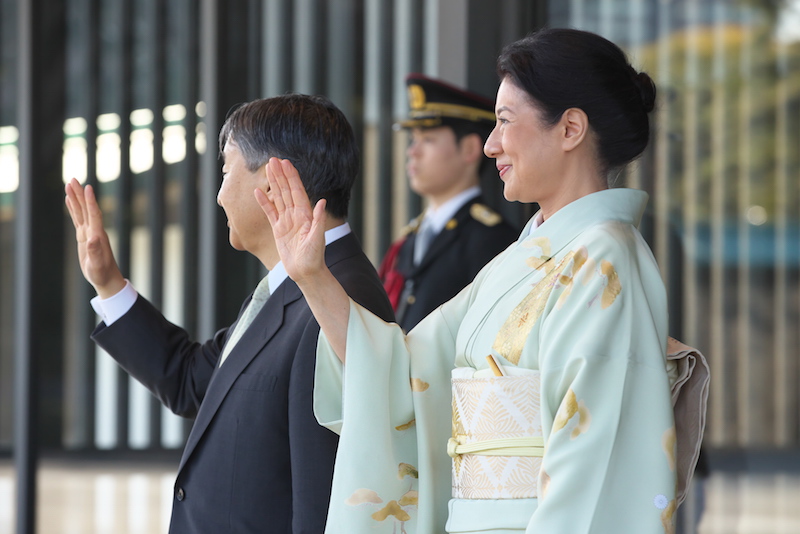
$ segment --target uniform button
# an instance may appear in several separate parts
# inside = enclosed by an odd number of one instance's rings
[[[178,488],[176,492],[176,499],[179,501],[183,501],[185,497],[185,492],[183,488]]]
[[[407,303],[410,304],[414,304],[416,300],[415,296],[413,295],[409,295],[407,298]]]

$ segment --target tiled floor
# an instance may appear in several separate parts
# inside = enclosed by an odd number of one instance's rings
[[[174,474],[176,465],[149,465],[138,462],[131,465],[103,462],[99,463],[44,461],[41,466],[37,490],[37,532],[41,534],[153,534],[166,533],[170,515]],[[0,464],[0,534],[13,532],[15,511],[13,467],[8,461]]]
[[[175,463],[162,462],[157,464],[112,462],[63,461],[45,460],[41,465],[38,487],[38,534],[161,534],[166,532],[170,513]],[[779,474],[750,475],[719,473],[711,476],[705,483],[705,509],[696,532],[701,534],[800,534],[800,476]],[[0,533],[14,532],[14,467],[8,460],[0,461]]]
[[[772,474],[759,474],[749,475],[726,473],[710,477],[707,484],[705,513],[698,528],[699,534],[800,534],[800,475]]]

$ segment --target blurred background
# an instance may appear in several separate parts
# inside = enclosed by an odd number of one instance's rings
[[[544,25],[592,30],[619,44],[659,86],[651,145],[643,157],[617,178],[616,183],[649,191],[652,199],[642,228],[662,269],[671,300],[671,334],[700,349],[710,361],[712,379],[703,464],[678,529],[687,533],[800,533],[800,245],[800,0],[0,0],[0,533],[166,533],[175,470],[190,423],[168,413],[87,339],[96,321],[88,302],[94,294],[77,269],[73,230],[63,205],[63,182],[73,177],[96,185],[120,266],[141,293],[203,340],[235,317],[241,301],[260,277],[255,259],[230,249],[223,215],[215,199],[221,176],[216,136],[228,110],[238,102],[290,92],[326,94],[344,111],[354,125],[362,148],[362,172],[351,208],[351,223],[375,264],[408,220],[420,211],[420,199],[408,189],[404,169],[407,134],[391,126],[408,112],[404,75],[419,71],[493,97],[498,84],[494,62],[502,46]],[[495,172],[484,184],[495,207],[521,226],[531,209],[504,202]]]

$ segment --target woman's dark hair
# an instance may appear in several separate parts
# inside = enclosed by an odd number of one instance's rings
[[[255,100],[241,105],[230,112],[219,133],[219,148],[222,152],[227,142],[233,142],[241,152],[251,173],[266,164],[271,156],[290,160],[297,169],[312,205],[322,198],[327,200],[326,211],[336,218],[346,218],[352,187],[359,169],[359,155],[354,133],[350,124],[341,110],[325,97],[296,94],[288,94],[271,98]]]
[[[624,52],[616,45],[596,34],[572,29],[545,28],[505,47],[498,59],[497,71],[501,80],[508,78],[527,93],[533,102],[542,112],[544,122],[554,125],[568,108],[579,108],[585,112],[598,143],[598,153],[604,175],[623,166],[639,156],[648,144],[650,135],[648,114],[655,107],[656,87],[647,73],[636,71],[630,64]]]

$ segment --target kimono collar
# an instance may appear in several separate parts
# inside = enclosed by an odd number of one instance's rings
[[[625,188],[615,188],[601,191],[587,195],[563,207],[545,221],[537,226],[534,221],[540,220],[540,212],[536,213],[528,222],[520,235],[519,242],[535,237],[547,237],[550,241],[554,251],[559,249],[591,225],[605,221],[620,221],[638,227],[640,221],[649,197],[645,191]]]

